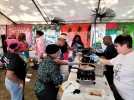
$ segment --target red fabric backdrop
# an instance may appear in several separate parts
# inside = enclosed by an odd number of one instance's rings
[[[118,27],[118,23],[114,22],[110,22],[106,24],[106,28],[107,30],[114,29],[118,29],[119,25]]]
[[[17,36],[19,33],[25,33],[26,35],[26,39],[29,45],[30,43],[31,45],[32,39],[32,25],[28,24],[20,24],[16,25],[8,25],[7,28],[7,36],[10,35],[14,34],[15,35]]]
[[[68,41],[70,45],[71,45],[73,37],[76,35],[74,34],[79,34],[81,36],[82,42],[83,42],[85,47],[89,47],[90,41],[90,29],[89,31],[90,27],[90,24],[82,24],[76,23],[74,24],[66,24],[61,26],[61,32],[67,33]]]

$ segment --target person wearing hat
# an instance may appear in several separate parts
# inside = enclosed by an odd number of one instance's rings
[[[38,70],[38,75],[35,85],[35,93],[38,99],[39,100],[56,100],[58,90],[57,86],[62,83],[63,79],[62,75],[60,73],[60,68],[59,70],[60,66],[53,60],[55,59],[59,56],[60,52],[60,50],[59,46],[58,46],[55,44],[51,44],[46,47],[46,52],[47,56],[44,58],[42,62],[40,62]]]
[[[24,60],[20,57],[18,53],[19,47],[19,43],[17,42],[12,42],[14,43],[10,43],[7,53],[5,53],[3,57],[3,61],[5,65],[6,69],[5,84],[5,85],[11,96],[11,100],[23,100],[24,98],[23,99],[24,93],[24,85],[26,74],[26,64]]]

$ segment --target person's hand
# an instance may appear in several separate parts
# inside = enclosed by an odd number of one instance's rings
[[[21,82],[19,85],[22,89],[24,86]]]
[[[104,58],[100,58],[99,61],[101,63],[105,65],[111,65],[110,60],[108,60]]]
[[[68,61],[66,60],[54,59],[54,61],[58,64],[63,65],[67,65],[68,63]]]
[[[62,85],[57,85],[56,88],[60,88],[61,86]]]
[[[104,58],[101,58],[97,61],[101,63],[102,63]]]
[[[19,87],[24,88],[24,81],[23,80],[19,80]]]

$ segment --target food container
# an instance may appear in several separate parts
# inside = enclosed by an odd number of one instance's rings
[[[84,98],[85,96],[85,99],[89,100],[87,99],[94,100],[104,100],[105,98],[105,96],[106,94],[104,89],[91,88],[87,88],[85,91]]]
[[[78,80],[82,80],[95,81],[95,67],[93,64],[92,66],[88,64],[89,65],[80,65],[80,69],[79,67],[77,74],[77,78]]]

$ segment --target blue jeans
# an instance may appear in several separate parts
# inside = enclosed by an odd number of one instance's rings
[[[11,100],[22,100],[23,96],[23,88],[19,86],[20,85],[12,81],[7,78],[5,80],[5,85],[11,96]]]

